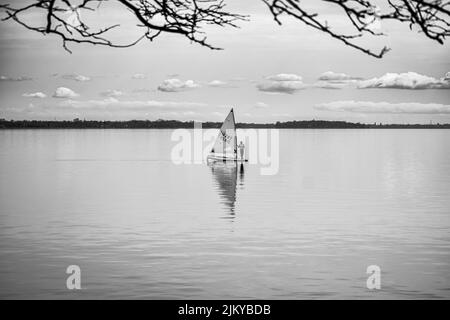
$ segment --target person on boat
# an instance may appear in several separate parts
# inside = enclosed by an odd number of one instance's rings
[[[242,161],[244,157],[245,146],[241,140],[240,143],[238,146],[238,148],[240,152],[240,157]]]

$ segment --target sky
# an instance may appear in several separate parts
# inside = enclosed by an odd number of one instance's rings
[[[228,10],[249,15],[249,21],[239,23],[240,29],[212,27],[206,29],[209,42],[224,49],[219,51],[203,47],[177,35],[163,35],[151,42],[147,41],[130,48],[120,49],[90,45],[70,44],[72,55],[62,48],[60,39],[31,32],[12,22],[0,22],[0,118],[58,120],[77,118],[91,120],[169,119],[207,121],[222,121],[231,107],[235,107],[236,121],[258,123],[295,120],[340,120],[368,123],[450,123],[450,79],[445,78],[450,69],[450,43],[441,45],[425,37],[416,30],[410,31],[408,25],[397,22],[382,23],[379,29],[389,35],[377,39],[365,38],[362,43],[375,49],[387,44],[392,50],[382,59],[376,59],[349,47],[288,17],[283,17],[281,27],[276,23],[261,0],[226,0]],[[120,23],[122,28],[112,34],[113,39],[123,43],[134,39],[140,34],[132,15],[118,3],[111,1],[86,18],[98,25]],[[347,24],[341,12],[332,5],[316,1],[306,1],[307,5],[318,12],[333,25],[344,30]],[[43,18],[38,13],[26,17],[35,22]]]

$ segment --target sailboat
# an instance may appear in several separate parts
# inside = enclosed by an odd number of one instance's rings
[[[243,159],[238,159],[237,150],[237,142],[236,125],[234,113],[233,108],[232,108],[227,116],[221,126],[217,137],[210,154],[206,157],[208,161],[226,161],[245,162],[249,160]]]

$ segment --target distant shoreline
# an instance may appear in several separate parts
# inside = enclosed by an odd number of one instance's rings
[[[79,120],[81,119],[55,121],[39,120],[10,120],[0,119],[0,129],[176,129],[183,128],[190,129],[194,128],[194,121],[162,120],[151,121],[147,120],[109,121]],[[450,129],[450,123],[442,124],[385,124],[379,123],[369,124],[340,121],[310,120],[304,120],[300,121],[293,121],[259,124],[261,123],[236,123],[237,128],[257,128],[280,129]],[[202,122],[202,128],[219,128],[222,122]]]

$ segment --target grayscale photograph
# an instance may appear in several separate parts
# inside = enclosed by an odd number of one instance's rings
[[[450,40],[450,0],[0,0],[0,300],[177,300],[170,312],[189,319],[236,319],[242,316],[273,317],[277,300],[450,300]],[[223,301],[216,309],[210,301]]]

